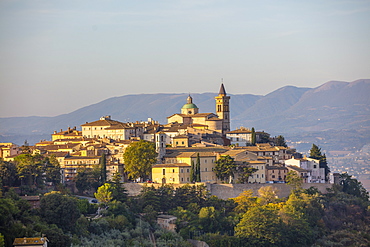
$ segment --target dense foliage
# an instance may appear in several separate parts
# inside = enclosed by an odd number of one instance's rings
[[[125,164],[125,170],[128,174],[129,178],[134,179],[140,179],[145,182],[149,176],[151,171],[152,165],[156,163],[157,159],[157,154],[155,148],[155,144],[151,142],[140,140],[141,141],[131,143],[127,148],[123,156]]]
[[[206,241],[211,247],[234,246],[370,246],[370,206],[368,194],[357,180],[346,174],[341,175],[341,185],[335,185],[325,194],[320,193],[316,188],[302,189],[299,182],[292,176],[293,191],[288,198],[277,198],[278,190],[271,186],[260,187],[257,197],[251,190],[245,191],[234,199],[224,200],[211,196],[204,185],[186,185],[175,188],[169,185],[164,185],[157,188],[153,186],[144,186],[141,193],[134,197],[129,197],[121,186],[119,173],[113,180],[100,187],[96,195],[102,204],[92,204],[87,201],[59,191],[44,194],[41,198],[40,209],[33,209],[12,190],[4,191],[0,200],[0,241],[4,235],[5,246],[11,246],[15,237],[46,235],[50,241],[50,246],[154,246],[191,246],[185,239],[195,239]],[[159,214],[170,214],[177,217],[176,224],[177,232],[171,232],[159,228],[155,221]]]

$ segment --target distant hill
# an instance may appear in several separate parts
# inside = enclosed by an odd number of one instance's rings
[[[231,111],[231,127],[234,129],[241,126],[254,127],[258,130],[265,130],[273,135],[284,134],[290,135],[321,131],[340,131],[345,130],[368,131],[370,127],[370,79],[364,79],[351,82],[330,81],[316,88],[300,88],[292,86],[283,87],[264,96],[247,94],[231,95],[230,107]],[[94,121],[105,115],[111,115],[113,119],[121,121],[143,121],[150,117],[162,123],[166,123],[169,115],[180,112],[180,108],[186,102],[187,94],[140,94],[136,95],[127,95],[108,99],[92,105],[81,108],[73,112],[53,117],[22,117],[0,118],[0,142],[8,141],[21,144],[27,139],[31,144],[43,139],[50,139],[50,135],[53,131],[81,125],[87,122]],[[215,112],[215,104],[214,97],[218,92],[213,93],[192,94],[193,102],[200,108],[200,112]]]

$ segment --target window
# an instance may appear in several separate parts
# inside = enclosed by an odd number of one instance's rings
[[[184,180],[184,178],[181,178],[182,183]]]
[[[205,168],[205,172],[209,171],[208,170],[208,168]]]
[[[314,168],[317,168],[317,165],[314,165]]]
[[[188,183],[190,180],[188,176],[187,179]]]
[[[180,172],[183,173],[183,169],[181,169]]]
[[[256,178],[259,178],[259,176],[260,175],[256,174]]]
[[[163,174],[164,176],[165,174],[165,170],[164,168],[162,172]]]
[[[272,175],[272,178],[275,178],[275,175]]]
[[[191,170],[187,169],[187,173],[191,172],[189,171]]]
[[[174,168],[172,172],[175,173],[175,169]]]
[[[261,174],[261,178],[265,177],[264,176],[264,174]]]

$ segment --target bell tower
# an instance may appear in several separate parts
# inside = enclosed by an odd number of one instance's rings
[[[229,104],[230,96],[227,96],[226,93],[223,83],[222,82],[218,96],[215,97],[216,103],[216,113],[221,120],[222,118],[222,133],[224,134],[229,131],[230,131],[230,115]]]

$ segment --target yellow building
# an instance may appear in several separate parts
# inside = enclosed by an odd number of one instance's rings
[[[172,163],[170,164],[158,164],[153,166],[152,169],[152,181],[158,183],[167,184],[165,183],[171,184],[175,184],[190,183],[190,173],[191,165],[190,165],[186,163]]]
[[[77,130],[76,131],[76,127],[72,128],[68,128],[68,130],[64,131],[61,128],[60,132],[54,131],[54,133],[52,135],[52,141],[58,140],[61,139],[78,139],[82,138],[82,132]]]
[[[60,165],[62,172],[62,176],[63,182],[70,181],[72,181],[76,175],[79,168],[84,168],[91,169],[100,165],[99,164],[100,157],[97,156],[95,157],[72,156],[68,156],[64,158],[60,164]]]
[[[21,152],[18,145],[11,143],[0,143],[0,158],[4,158],[15,156],[21,153]]]
[[[201,181],[202,182],[217,183],[217,178],[214,172],[215,163],[221,153],[227,151],[227,148],[223,147],[206,147],[204,148],[168,148],[165,156],[163,157],[164,161],[163,165],[181,163],[185,163],[191,166],[192,162],[196,165],[198,154],[199,154]]]

